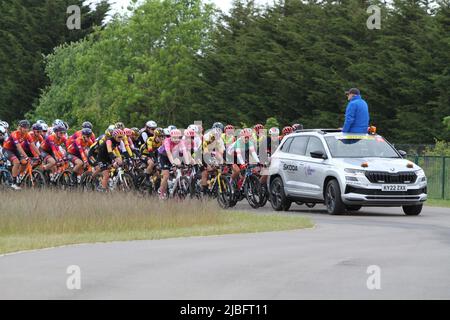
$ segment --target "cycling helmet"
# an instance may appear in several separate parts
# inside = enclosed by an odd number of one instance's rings
[[[293,132],[293,128],[291,126],[287,126],[283,128],[282,131],[283,135],[287,135]]]
[[[29,121],[27,120],[22,120],[20,121],[19,122],[19,127],[24,128],[30,128],[30,126],[31,126]]]
[[[32,125],[32,130],[37,131],[43,131],[42,125],[38,123],[36,123]]]
[[[47,132],[48,130],[48,125],[46,123],[42,123],[44,124],[41,124],[42,128],[42,131]]]
[[[215,122],[212,127],[212,129],[216,129],[216,128],[220,129],[221,132],[225,131],[224,130],[224,125],[220,122]]]
[[[123,136],[125,135],[123,130],[119,129],[114,129],[112,133],[113,138],[114,137]]]
[[[0,126],[5,127],[3,128],[8,129],[9,128],[9,124],[5,121],[0,121]]]
[[[170,132],[169,128],[164,128],[163,130],[163,134],[166,136],[170,136]]]
[[[121,122],[117,122],[115,125],[115,129],[118,129],[123,130],[125,127],[123,123]]]
[[[69,128],[69,126],[67,122],[63,122],[63,124],[67,131]]]
[[[105,135],[109,137],[110,136],[111,136],[113,131],[115,130],[115,126],[113,125],[111,125],[106,129],[105,134]]]
[[[37,120],[36,122],[37,124],[41,124],[42,125],[47,123],[43,120]]]
[[[234,130],[234,126],[229,124],[227,125],[226,125],[224,129],[226,133],[228,131]]]
[[[181,131],[177,129],[174,129],[170,131],[170,137],[180,137],[182,136]]]
[[[178,128],[174,125],[170,125],[167,127],[169,130],[170,133],[171,131],[176,129]]]
[[[159,128],[156,128],[154,131],[154,135],[157,137],[159,137],[163,135],[164,134],[163,129]]]
[[[199,134],[199,127],[197,125],[193,124],[189,125],[187,129],[192,130],[197,134],[198,132]]]
[[[61,119],[58,119],[54,120],[54,121],[52,125],[55,127],[58,125],[64,125],[64,123]]]
[[[93,127],[92,123],[88,121],[84,122],[83,121],[82,128],[87,128],[92,129]]]
[[[296,123],[297,124],[293,124],[292,127],[293,131],[299,130],[303,130],[303,125]]]
[[[156,122],[151,120],[151,121],[146,122],[146,127],[153,129],[156,129],[157,128],[157,124]]]
[[[269,135],[274,135],[278,136],[280,132],[278,128],[277,127],[273,127],[269,129]]]
[[[140,130],[136,127],[131,128],[132,132],[133,130],[133,135],[137,137],[138,136],[140,135]]]
[[[91,128],[83,128],[81,132],[83,136],[91,136],[92,134],[93,133]]]
[[[195,131],[191,129],[186,129],[184,132],[184,136],[189,137],[194,137],[195,135]]]
[[[251,137],[252,135],[252,130],[249,128],[245,128],[240,131],[240,136],[243,137]]]
[[[256,124],[253,128],[256,132],[260,132],[258,131],[264,129],[264,125],[260,124]]]
[[[5,134],[6,134],[6,128],[2,126],[0,126],[0,133]]]
[[[132,132],[134,131],[128,128],[126,128],[123,130],[125,135],[129,137],[133,135],[134,132]]]
[[[55,126],[53,129],[53,130],[55,133],[62,132],[66,132],[67,130],[65,126],[60,124],[60,125]]]

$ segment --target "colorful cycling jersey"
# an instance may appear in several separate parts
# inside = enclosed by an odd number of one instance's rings
[[[258,155],[257,155],[254,141],[250,138],[247,142],[242,138],[240,138],[228,148],[227,152],[230,154],[236,153],[238,164],[242,164],[249,161],[251,155],[252,161],[253,162],[258,163],[259,161]],[[245,157],[244,159],[242,156],[243,154]]]
[[[176,143],[172,142],[171,138],[170,137],[165,139],[163,143],[158,149],[158,153],[161,155],[167,156],[167,151],[169,151],[173,154],[176,150],[177,151],[182,155],[185,150],[186,152],[186,149],[183,141],[181,140],[180,142]]]
[[[18,144],[23,145],[25,142],[29,143],[33,143],[33,139],[28,132],[24,134],[23,134],[18,130],[13,132],[12,132],[8,138],[6,140],[3,145],[3,148],[7,150],[12,152],[16,152],[17,150],[17,146]]]
[[[39,157],[39,154],[34,151],[36,150],[30,147],[30,143],[26,140],[21,143],[22,150],[23,149],[28,155],[32,155],[35,157]],[[32,143],[34,143],[36,147],[42,143],[44,139],[43,138],[41,135],[37,134],[37,136],[34,132],[30,132],[28,133],[32,140]]]
[[[80,137],[82,137],[82,130],[78,130],[80,131],[76,131],[68,140],[68,143],[72,143],[71,139],[72,140],[74,140]],[[94,133],[92,133],[90,137],[90,139],[92,142],[93,144],[96,140],[96,138]]]
[[[40,147],[41,150],[49,154],[53,154],[55,156],[59,159],[62,158],[62,153],[60,149],[60,146],[65,145],[67,140],[65,136],[61,138],[58,138],[56,134],[54,133],[50,135],[43,141],[43,142]]]
[[[147,156],[150,154],[155,152],[162,144],[162,138],[157,138],[154,136],[152,136],[147,139],[146,143],[141,145],[140,150],[142,154],[143,155]]]
[[[236,137],[233,135],[226,135],[224,132],[222,135],[222,140],[226,146],[230,146],[232,144],[236,141]]]
[[[117,155],[115,152],[120,145],[122,141],[118,142],[113,138],[106,138],[104,142],[98,146],[98,149],[97,160],[101,162],[108,162],[113,160]],[[109,147],[112,152],[107,151]]]
[[[134,148],[134,145],[130,137],[124,136],[124,137],[120,143],[119,149],[120,153],[127,153],[131,158],[133,155],[132,149]]]
[[[87,157],[85,151],[88,148],[93,144],[93,142],[91,138],[85,140],[83,136],[82,135],[73,140],[74,136],[70,136],[72,137],[67,141],[66,145],[67,149],[67,152],[73,155],[80,157],[83,161],[87,161]]]

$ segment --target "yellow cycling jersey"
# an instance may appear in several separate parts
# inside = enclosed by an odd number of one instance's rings
[[[148,155],[151,153],[156,151],[162,144],[162,139],[157,140],[155,136],[152,136],[147,139],[146,143],[141,146],[140,149],[142,155]]]

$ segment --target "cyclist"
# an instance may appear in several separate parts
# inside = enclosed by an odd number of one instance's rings
[[[64,125],[59,124],[53,127],[53,133],[47,136],[43,142],[40,147],[41,157],[44,162],[43,170],[45,171],[49,170],[54,171],[54,166],[58,163],[65,161],[64,155],[61,147],[66,145],[67,140],[66,135],[67,131]]]
[[[180,155],[184,158],[185,163],[190,163],[190,158],[188,153],[181,139],[182,137],[181,131],[177,129],[173,129],[170,133],[170,137],[165,139],[161,147],[158,148],[159,159],[159,164],[161,168],[162,172],[162,177],[161,184],[159,192],[161,200],[167,198],[166,192],[167,194],[168,181],[170,172],[169,171],[172,166],[180,166],[181,164]]]
[[[74,166],[72,174],[72,182],[75,184],[79,182],[79,178],[83,173],[83,167],[88,167],[88,159],[86,154],[86,150],[93,144],[92,137],[93,133],[90,128],[87,127],[80,130],[81,135],[79,137],[75,134],[70,137],[66,144],[67,150],[67,156],[68,160],[72,162]]]
[[[208,189],[208,185],[207,181],[208,177],[208,173],[212,171],[213,169],[211,165],[213,161],[220,165],[224,163],[223,156],[225,152],[225,147],[224,142],[222,138],[222,131],[217,127],[208,131],[204,136],[202,147],[203,147],[203,165],[201,175],[201,179],[202,193],[206,194]]]
[[[110,176],[110,170],[112,166],[116,167],[122,164],[121,158],[117,156],[117,151],[125,136],[124,131],[120,129],[116,129],[112,132],[111,136],[105,139],[104,143],[98,146],[98,151],[96,156],[96,160],[99,165],[99,169],[103,174],[102,182],[101,187],[98,188],[98,191],[104,191],[107,189]]]
[[[157,160],[158,155],[157,151],[159,147],[161,147],[163,140],[163,131],[157,128],[153,131],[153,136],[147,138],[146,143],[141,146],[140,150],[142,157],[142,159],[147,165],[145,172],[146,181],[148,182],[153,171],[154,166]]]
[[[232,171],[231,182],[236,181],[240,174],[240,170],[245,168],[249,162],[255,163],[259,163],[259,159],[256,151],[256,147],[252,138],[253,133],[251,128],[246,128],[241,130],[239,134],[239,138],[229,147],[228,152],[234,156],[234,162],[232,167]]]
[[[158,127],[156,122],[152,120],[146,122],[145,127],[141,129],[138,140],[137,141],[137,147],[139,148],[146,143],[148,138],[153,136],[154,134],[154,130]]]
[[[16,190],[20,190],[20,188],[17,184],[17,178],[20,172],[24,169],[27,164],[29,160],[28,156],[23,148],[23,144],[26,142],[29,144],[31,149],[37,154],[39,154],[38,150],[35,145],[31,136],[29,135],[30,123],[28,120],[21,120],[17,130],[11,133],[11,134],[6,140],[3,145],[3,152],[5,157],[11,162],[12,166],[12,179],[13,179],[11,187]]]
[[[280,137],[280,141],[286,136],[292,133],[293,133],[293,128],[291,126],[287,126],[282,129],[282,135]]]

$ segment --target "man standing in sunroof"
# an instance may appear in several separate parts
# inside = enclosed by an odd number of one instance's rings
[[[367,103],[361,97],[360,90],[356,88],[352,88],[346,91],[347,98],[349,102],[346,109],[345,118],[345,122],[341,132],[348,133],[367,133],[369,125],[369,112]]]

